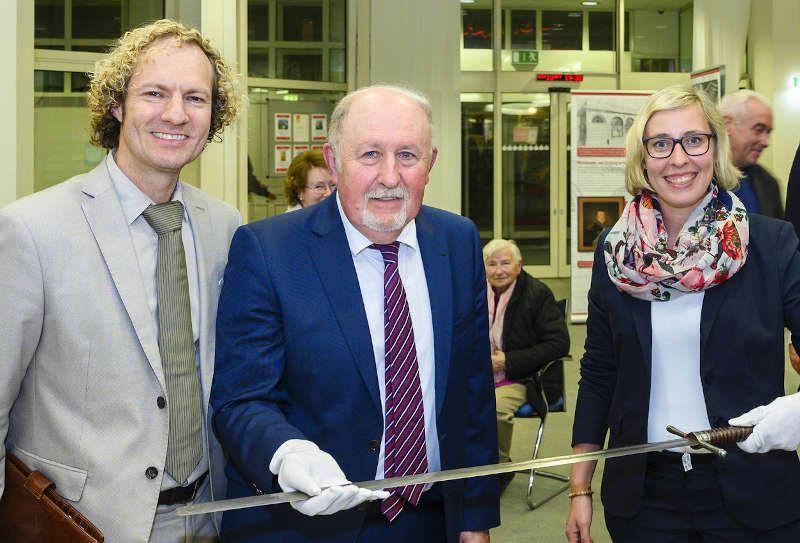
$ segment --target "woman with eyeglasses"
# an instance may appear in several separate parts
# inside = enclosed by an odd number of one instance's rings
[[[328,169],[321,150],[310,150],[297,155],[292,161],[288,169],[284,190],[289,206],[286,211],[292,211],[310,206],[326,198],[335,190],[336,186]]]
[[[633,196],[616,225],[601,236],[595,254],[590,291],[586,341],[573,428],[573,450],[577,453],[601,449],[609,431],[608,448],[674,439],[664,428],[669,424],[687,432],[728,425],[730,418],[784,395],[784,325],[800,333],[800,257],[796,235],[791,224],[747,212],[731,190],[737,186],[739,174],[731,162],[726,128],[716,107],[703,92],[684,86],[671,86],[655,93],[644,103],[627,135],[625,176],[627,189]],[[800,464],[795,450],[749,454],[732,445],[725,459],[693,450],[670,450],[605,460],[602,495],[607,530],[615,542],[800,542]],[[591,481],[596,462],[574,463],[571,474],[570,510],[565,531],[570,542],[589,542],[592,517]]]

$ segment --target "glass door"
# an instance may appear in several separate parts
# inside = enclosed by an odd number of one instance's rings
[[[552,237],[555,227],[550,215],[551,186],[550,143],[550,95],[546,93],[505,93],[502,98],[502,212],[501,237],[516,241],[522,253],[524,265],[544,269],[551,267],[555,260],[552,250],[555,246]]]
[[[505,93],[502,97],[502,163],[501,170],[502,187],[500,236],[516,241],[522,253],[523,263],[530,273],[539,277],[569,277],[568,256],[568,234],[566,205],[568,201],[568,138],[569,134],[568,105],[569,95],[564,93]]]
[[[519,245],[526,270],[538,277],[569,277],[569,226],[568,222],[570,114],[568,92],[540,92],[536,93],[502,93],[498,99],[491,93],[461,93],[462,127],[462,213],[477,224],[483,245],[493,238],[513,239]],[[499,104],[499,114],[495,110],[495,104]]]

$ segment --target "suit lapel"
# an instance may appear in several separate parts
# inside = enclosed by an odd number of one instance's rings
[[[753,165],[750,169],[750,181],[756,196],[756,200],[761,204],[761,202],[770,202],[771,200],[770,196],[768,195],[764,185],[758,165]],[[760,213],[768,215],[771,210],[760,209]]]
[[[82,205],[83,212],[95,238],[116,288],[128,314],[146,357],[161,385],[165,386],[158,345],[156,328],[146,301],[146,294],[140,273],[131,272],[140,269],[131,238],[117,194],[113,187],[104,161],[88,175],[82,188],[89,197]]]
[[[731,281],[727,280],[722,283],[715,286],[704,291],[703,305],[701,311],[701,317],[700,330],[701,334],[700,345],[701,365],[707,357],[703,356],[710,332],[731,287]],[[719,191],[719,197],[725,207],[731,210],[732,206],[731,194],[727,191]],[[751,179],[755,187],[757,183],[752,175],[757,173],[758,167],[756,164],[751,170]],[[741,269],[738,273],[746,273],[749,269]],[[759,195],[759,200],[768,202],[769,198],[761,199],[761,195]]]
[[[658,303],[641,300],[628,295],[623,295],[622,299],[629,304],[632,318],[645,362],[645,382],[649,388],[651,378],[652,366],[652,332],[651,303]]]
[[[702,365],[704,361],[713,359],[716,357],[705,357],[704,352],[712,329],[721,307],[728,295],[730,288],[731,281],[728,280],[704,291],[703,305],[701,311],[700,334],[700,358]],[[704,364],[703,369],[707,369]],[[745,270],[740,270],[740,273]]]
[[[436,236],[436,230],[433,224],[426,218],[423,207],[416,219],[417,234],[429,295],[434,336],[436,413],[440,413],[443,404],[445,393],[451,354],[451,345],[453,330],[451,275],[450,263],[447,247],[442,239]]]
[[[186,208],[192,228],[198,276],[199,300],[199,315],[200,321],[198,325],[200,331],[199,348],[201,387],[203,394],[203,407],[208,405],[213,375],[213,365],[207,362],[211,359],[212,341],[214,335],[206,332],[214,330],[215,322],[211,322],[210,294],[218,285],[209,284],[209,275],[213,267],[212,255],[210,250],[205,249],[203,242],[212,239],[211,221],[206,203],[201,197],[196,197],[191,188],[183,184],[183,198],[186,203]]]
[[[315,213],[309,217],[312,234],[309,241],[309,251],[316,272],[322,284],[342,334],[346,341],[367,389],[377,409],[382,412],[374,354],[368,323],[363,303],[358,303],[361,298],[361,292],[343,225],[339,214],[335,196],[331,196],[315,206]]]

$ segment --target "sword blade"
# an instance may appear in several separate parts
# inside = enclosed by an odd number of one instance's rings
[[[370,490],[378,490],[418,484],[424,484],[526,470],[632,455],[692,445],[696,445],[696,440],[680,438],[672,440],[567,455],[527,461],[511,462],[448,470],[352,483],[356,486]],[[186,505],[175,509],[178,516],[197,515],[252,507],[273,505],[309,499],[311,496],[301,492],[284,492]]]

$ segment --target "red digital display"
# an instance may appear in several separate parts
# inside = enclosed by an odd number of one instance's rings
[[[537,80],[550,81],[574,81],[579,82],[583,81],[583,74],[559,73],[538,73],[537,76]]]

